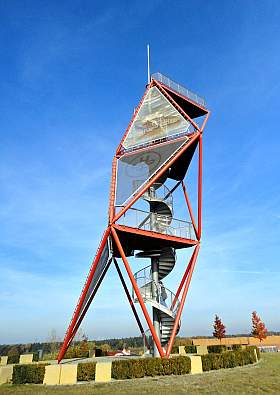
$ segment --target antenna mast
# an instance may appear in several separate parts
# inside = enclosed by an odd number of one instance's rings
[[[147,46],[147,65],[148,81],[148,85],[150,82],[150,47],[148,43]]]

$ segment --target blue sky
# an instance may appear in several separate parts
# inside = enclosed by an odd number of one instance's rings
[[[151,71],[160,71],[206,97],[212,115],[205,130],[204,143],[204,180],[203,235],[202,246],[183,316],[181,335],[210,335],[214,313],[221,316],[229,333],[250,332],[250,313],[256,309],[270,330],[280,330],[279,301],[280,270],[279,265],[279,242],[280,220],[279,197],[279,133],[278,129],[280,50],[280,6],[278,1],[145,1],[139,2],[59,1],[17,1],[10,2],[0,1],[1,78],[0,83],[0,268],[1,272],[0,305],[1,318],[0,343],[46,340],[53,327],[62,338],[107,221],[108,197],[112,158],[118,143],[145,88],[146,78],[146,43],[151,43]],[[90,338],[98,338],[137,335],[138,331],[114,270],[110,270],[82,327]],[[168,282],[169,288],[174,289],[184,263],[184,256],[180,253],[178,263]],[[141,267],[133,263],[135,271]]]

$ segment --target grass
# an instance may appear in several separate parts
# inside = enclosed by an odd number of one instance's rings
[[[105,384],[83,384],[72,386],[60,386],[48,387],[40,385],[2,385],[0,388],[0,395],[24,395],[28,394],[41,395],[107,395],[111,394],[122,395],[137,395],[141,394],[150,395],[157,393],[162,395],[201,394],[249,394],[280,393],[280,353],[262,354],[262,359],[258,364],[232,369],[224,369],[217,371],[213,371],[197,375],[176,376],[148,378],[121,381],[117,381]]]

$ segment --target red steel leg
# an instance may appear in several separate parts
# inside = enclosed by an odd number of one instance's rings
[[[87,279],[81,295],[77,305],[72,319],[68,329],[62,346],[59,353],[58,358],[58,362],[60,362],[69,346],[69,341],[72,336],[72,333],[77,321],[84,301],[88,290],[97,267],[99,260],[104,248],[111,230],[109,226],[104,234],[97,253],[95,258],[93,262]]]
[[[198,233],[194,217],[192,209],[190,203],[189,198],[187,194],[186,188],[184,183],[182,180],[182,186],[185,198],[188,208],[191,219],[193,226],[197,239],[198,239]]]
[[[114,227],[112,227],[112,234],[116,243],[117,247],[119,251],[129,277],[135,292],[144,315],[156,345],[161,357],[164,357],[164,353],[159,340],[156,333],[149,315],[138,287],[125,255],[125,254],[119,239]]]
[[[201,238],[202,226],[202,134],[200,134],[199,141],[199,157],[198,176],[198,240],[202,239]]]
[[[145,332],[138,315],[132,299],[129,292],[122,274],[118,264],[115,258],[114,259],[114,263],[115,265],[122,284],[127,297],[130,305],[134,314],[136,320],[141,333],[147,348],[149,348],[148,342],[146,337]]]
[[[195,252],[192,260],[192,264],[190,268],[189,275],[186,282],[183,292],[182,297],[176,318],[174,324],[174,325],[170,339],[168,345],[166,353],[166,355],[167,359],[170,355],[171,351],[175,338],[178,326],[181,318],[182,312],[184,306],[192,275],[196,261],[200,246],[198,244],[195,248]]]

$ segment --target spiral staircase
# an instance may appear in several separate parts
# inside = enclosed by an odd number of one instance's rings
[[[170,247],[166,247],[162,249],[147,249],[135,254],[136,258],[151,258],[151,265],[144,267],[133,275],[139,288],[142,297],[145,303],[148,303],[153,309],[154,314],[157,318],[159,326],[159,336],[162,347],[166,346],[171,336],[177,311],[179,307],[179,302],[171,291],[163,285],[162,280],[173,270],[176,260],[176,253],[174,248]],[[149,222],[149,227],[151,231],[162,233],[166,233],[167,228],[170,226],[173,218],[173,203],[172,194],[164,184],[166,178],[162,178],[159,182],[155,183],[143,194],[142,198],[149,203],[150,208],[150,212],[143,224]],[[153,274],[153,268],[156,263],[157,273]],[[133,297],[135,302],[139,301],[134,293]]]

